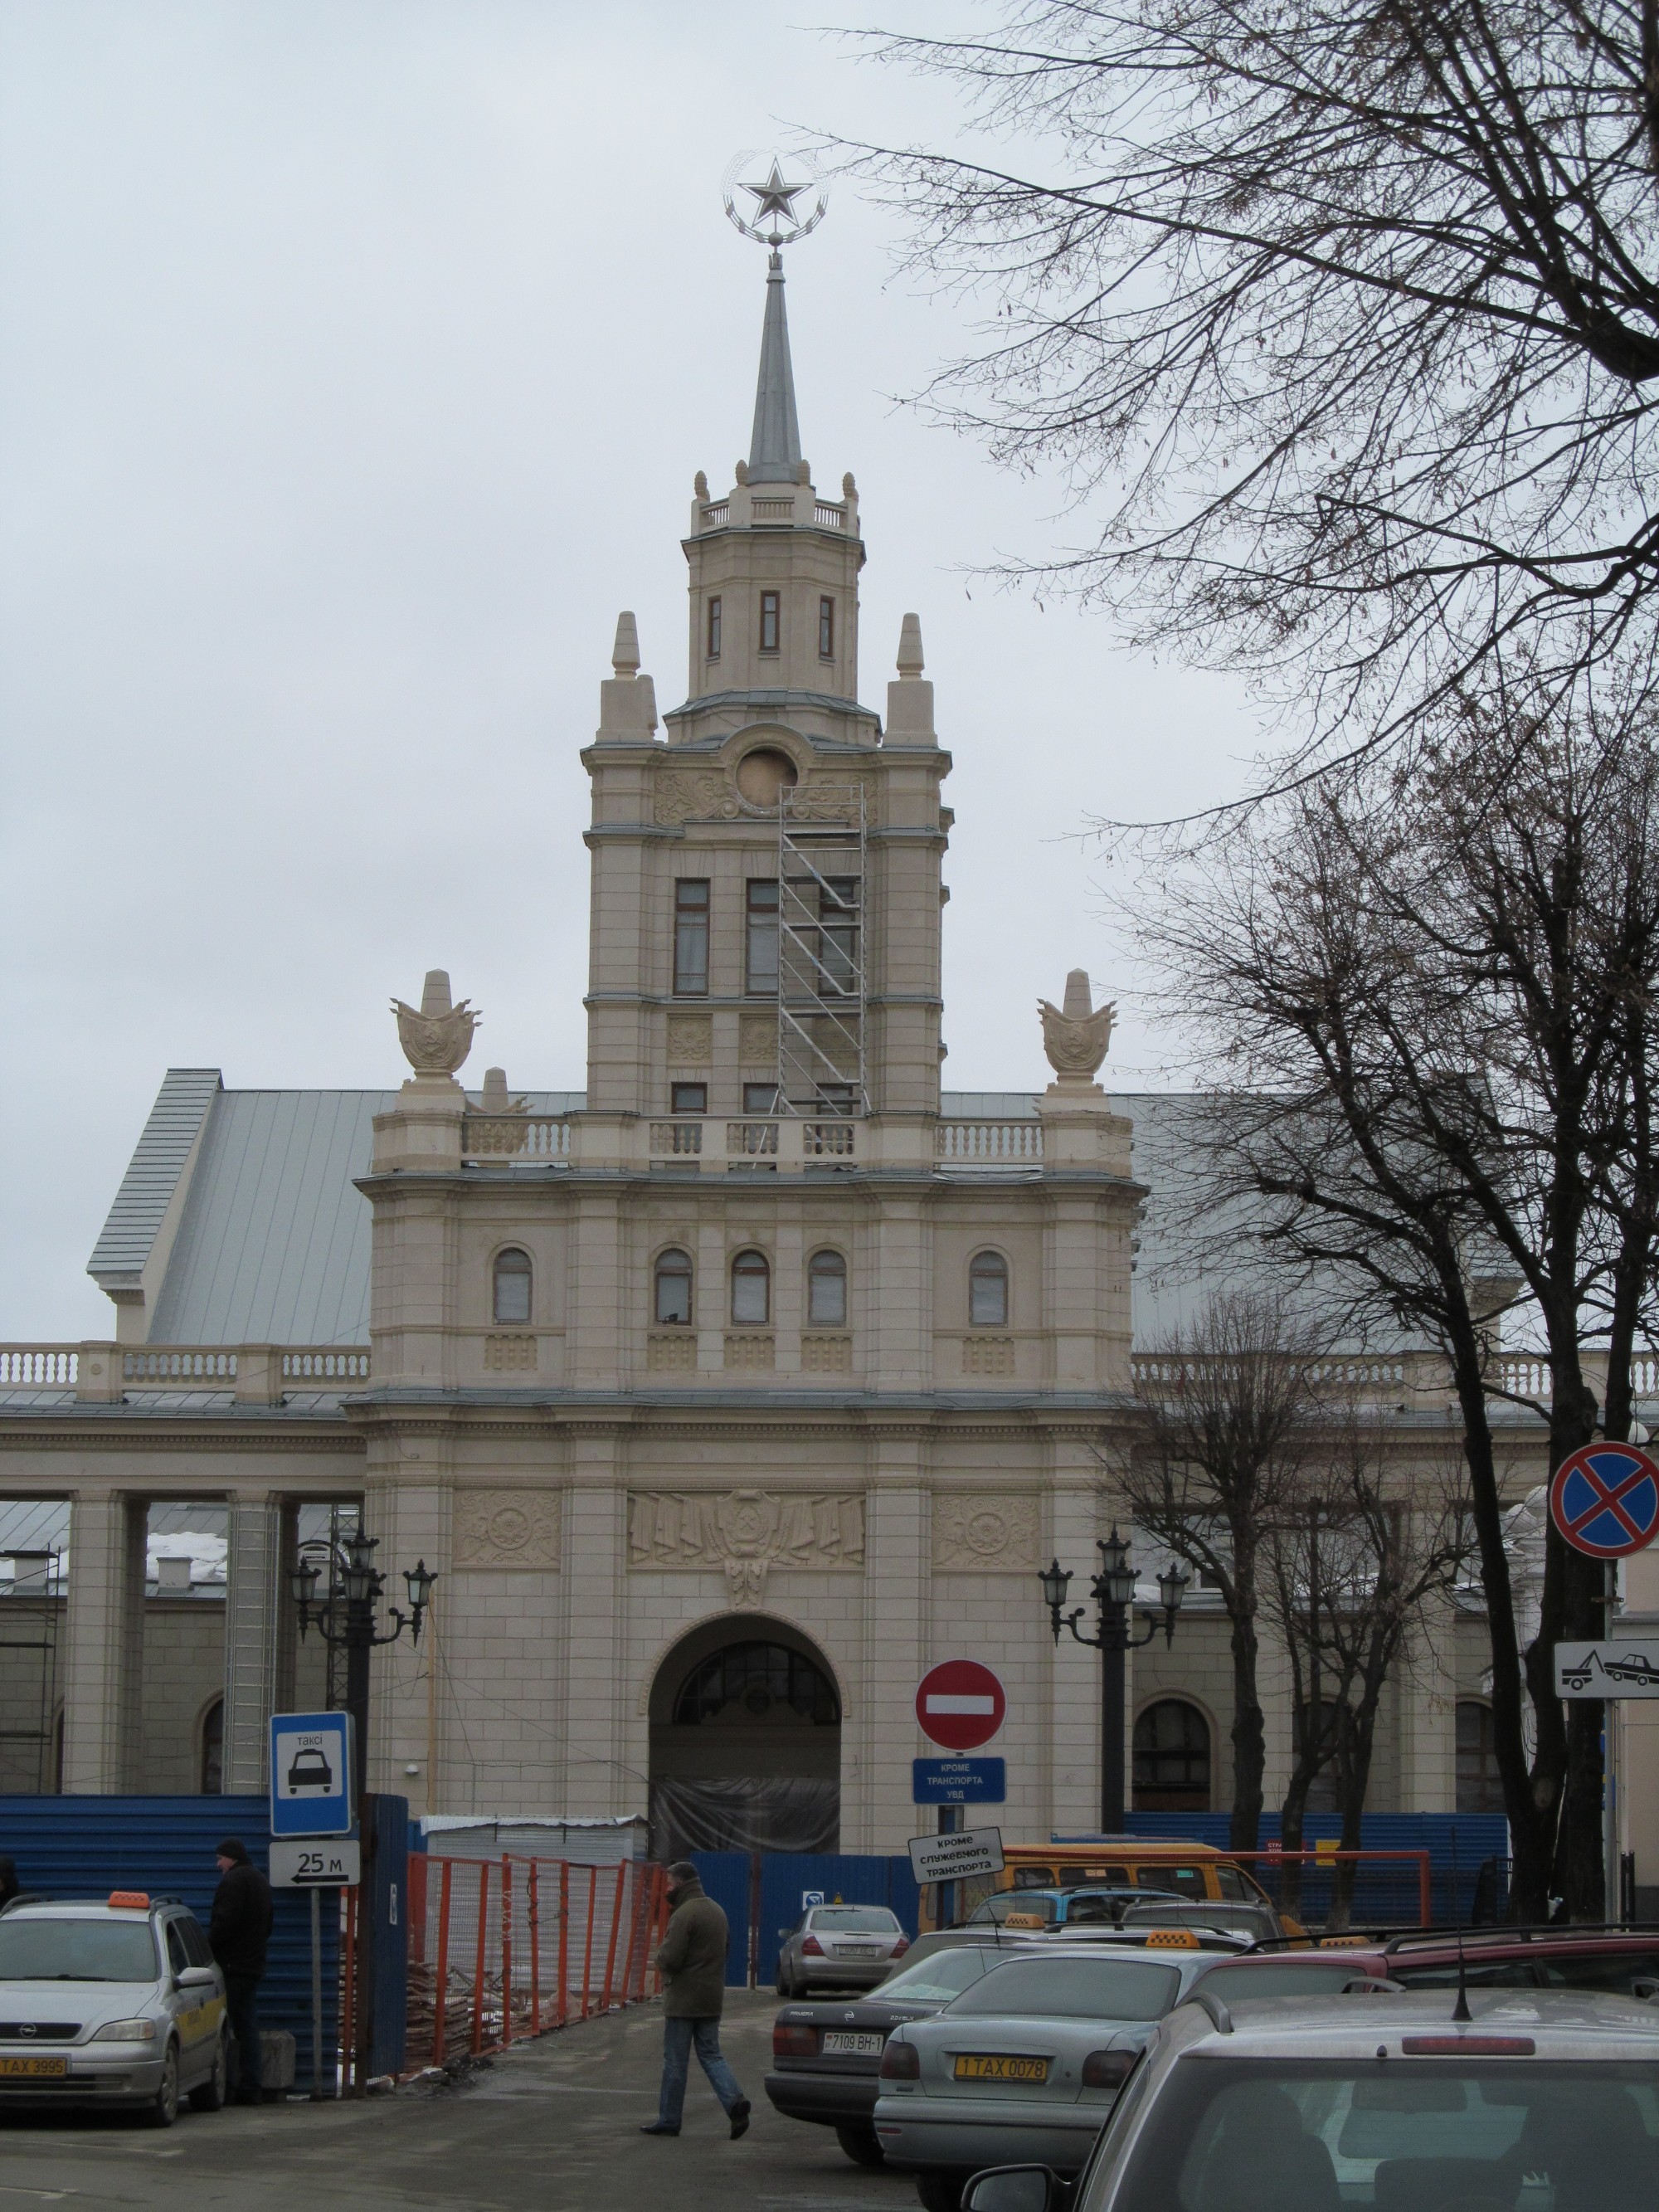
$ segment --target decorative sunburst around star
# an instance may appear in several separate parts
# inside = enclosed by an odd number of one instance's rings
[[[722,183],[726,214],[743,235],[774,248],[797,242],[817,227],[827,210],[829,186],[802,161],[775,152],[750,149],[738,153],[728,167]],[[755,204],[746,215],[738,209],[737,195],[742,192]],[[805,199],[811,210],[803,216],[796,204]],[[792,173],[799,181],[787,181],[787,173]]]

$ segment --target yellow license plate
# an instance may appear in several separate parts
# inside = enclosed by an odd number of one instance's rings
[[[66,2057],[0,2057],[0,2079],[19,2079],[61,2078],[68,2073],[68,2063]]]
[[[994,2054],[957,2054],[955,2059],[954,2077],[959,2080],[1045,2082],[1049,2063],[1046,2057]]]

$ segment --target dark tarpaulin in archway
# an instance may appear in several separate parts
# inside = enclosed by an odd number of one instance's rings
[[[839,1843],[839,1783],[829,1778],[659,1778],[651,1784],[651,1856],[661,1864],[694,1851],[836,1852]]]

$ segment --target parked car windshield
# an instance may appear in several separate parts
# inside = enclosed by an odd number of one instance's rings
[[[970,2014],[1146,2021],[1161,2017],[1174,2003],[1181,1979],[1176,1969],[1139,1960],[1042,1958],[1006,1961],[994,1966],[947,2008],[951,2017]]]
[[[1116,2212],[1238,2212],[1242,2203],[1264,2202],[1248,2178],[1270,2176],[1274,2212],[1338,2212],[1342,2206],[1515,2205],[1547,2178],[1553,2191],[1538,2201],[1568,2207],[1595,2202],[1650,2211],[1659,2199],[1659,2068],[1603,2061],[1391,2059],[1384,2073],[1370,2058],[1318,2061],[1226,2060],[1195,2056],[1180,2061],[1149,2114],[1115,2199]],[[1082,2212],[1099,2201],[1091,2188]]]
[[[1320,1960],[1302,1964],[1284,1960],[1219,1963],[1199,1978],[1230,2003],[1287,1996],[1301,1997],[1340,1994],[1350,1982],[1366,1979],[1365,1969],[1360,1964]]]
[[[981,1978],[999,1958],[999,1953],[963,1946],[936,1952],[918,1963],[906,1966],[884,1980],[878,1988],[881,1999],[949,2001]]]
[[[810,1923],[813,1929],[858,1933],[890,1935],[899,1932],[899,1923],[895,1915],[888,1908],[836,1905],[813,1908]]]
[[[155,1942],[148,1920],[125,1923],[69,1918],[8,1917],[0,1922],[0,1982],[75,1980],[136,1983],[156,1980],[159,1972]]]

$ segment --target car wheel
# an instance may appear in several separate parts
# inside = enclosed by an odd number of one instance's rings
[[[884,2167],[884,2159],[879,2142],[872,2126],[847,2124],[836,2125],[835,2130],[839,2145],[846,2155],[860,2166],[872,2169]]]
[[[959,2212],[966,2177],[955,2172],[933,2170],[918,2172],[916,2177],[917,2193],[925,2212]]]
[[[228,2075],[228,2052],[227,2038],[222,2029],[216,2042],[213,2067],[208,2079],[189,2091],[189,2101],[193,2110],[206,2112],[220,2111],[225,2103]]]
[[[179,2108],[179,2055],[176,2045],[169,2045],[164,2058],[161,2081],[144,2115],[149,2124],[157,2128],[170,2128],[177,2119]]]

